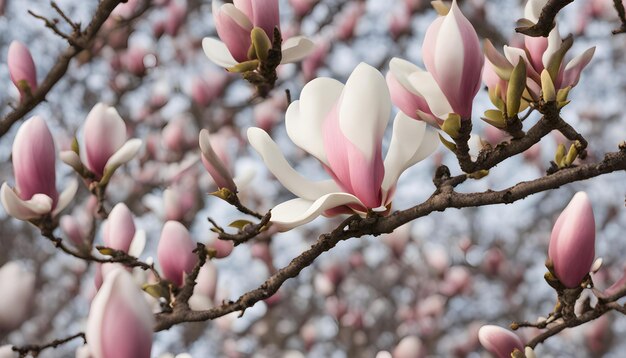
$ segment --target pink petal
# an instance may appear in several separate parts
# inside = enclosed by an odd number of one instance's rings
[[[181,223],[174,221],[169,221],[164,224],[157,250],[158,259],[163,272],[164,277],[171,281],[179,287],[183,285],[185,273],[189,273],[194,267],[197,261],[197,256],[192,252],[196,247],[187,230]]]
[[[118,203],[111,211],[105,224],[103,230],[103,239],[105,246],[117,250],[128,252],[136,231],[132,214],[126,205],[122,203]]]
[[[241,62],[248,60],[247,54],[251,44],[250,34],[252,26],[249,20],[246,22],[244,14],[231,4],[224,4],[218,8],[214,1],[213,12],[215,24],[218,35],[227,47],[236,61]]]
[[[516,349],[524,353],[524,345],[518,336],[511,332],[501,327],[492,325],[487,325],[480,328],[478,335],[481,345],[487,350],[498,358],[510,358],[512,352]]]
[[[586,193],[578,192],[563,211],[556,222],[551,236],[548,254],[553,263],[556,276],[565,286],[571,288],[579,286],[583,279],[589,272],[595,256],[595,223],[592,206]]]
[[[133,280],[132,276],[122,268],[117,268],[106,276],[104,283],[92,303],[88,320],[88,325],[86,333],[90,348],[95,358],[132,357],[137,358],[150,358],[151,352],[154,318],[142,292]]]
[[[56,155],[54,142],[51,134],[44,120],[40,116],[35,116],[24,122],[18,130],[12,148],[12,160],[16,184],[16,189],[20,198],[24,200],[29,200],[36,194],[43,194],[51,198],[53,202],[52,206],[53,210],[58,200],[58,193],[56,189],[56,184],[55,165]]]
[[[36,68],[33,59],[29,50],[25,45],[17,41],[12,41],[8,51],[7,63],[11,79],[22,95],[23,95],[22,90],[20,87],[20,82],[25,81],[30,88],[31,93],[37,89],[37,81]]]
[[[251,2],[253,14],[252,21],[254,26],[262,28],[266,33],[270,39],[272,39],[275,26],[280,28],[279,9],[278,0],[250,0]]]
[[[412,93],[403,86],[395,77],[392,72],[388,72],[386,79],[387,84],[389,88],[392,101],[404,114],[414,119],[422,119],[416,114],[420,111],[427,113],[432,114],[425,99]]]
[[[541,73],[543,71],[544,67],[542,60],[542,57],[548,47],[548,39],[544,37],[535,37],[525,36],[524,39],[526,48],[528,52],[531,63],[533,67],[537,73]]]
[[[572,87],[577,85],[582,71],[590,62],[593,56],[595,51],[595,47],[592,47],[580,55],[570,61],[565,68],[563,75],[563,81],[561,87],[573,86]]]
[[[86,117],[84,128],[84,137],[86,160],[87,167],[94,173],[100,177],[103,175],[106,164],[110,157],[126,142],[127,136],[125,123],[114,108],[98,102],[93,108]]]

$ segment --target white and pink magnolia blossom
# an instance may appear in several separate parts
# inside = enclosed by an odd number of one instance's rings
[[[82,163],[100,180],[104,177],[109,176],[121,165],[131,160],[138,152],[143,142],[139,139],[127,139],[127,131],[125,122],[119,115],[115,108],[98,102],[89,113],[85,121],[83,132],[83,139],[84,145],[81,151],[84,154],[82,160],[75,151],[67,151],[61,152],[61,158],[64,162],[80,172]]]
[[[130,273],[121,268],[117,268],[105,276],[104,282],[91,304],[87,325],[86,336],[89,343],[89,348],[94,358],[149,358],[151,354],[152,339],[154,320],[152,312],[141,290],[134,281]]]
[[[478,337],[481,344],[484,348],[498,358],[510,358],[512,352],[516,349],[524,353],[524,345],[520,338],[512,332],[504,328],[493,325],[486,325],[481,327],[478,333]]]
[[[183,286],[185,275],[190,273],[197,261],[197,257],[192,251],[197,247],[192,240],[188,231],[181,223],[174,221],[167,221],[164,226],[160,238],[157,250],[157,255],[164,277],[171,281],[177,286]]]
[[[3,292],[0,296],[0,332],[7,333],[19,327],[29,316],[35,292],[35,283],[36,279],[34,274],[26,270],[17,262],[11,261],[0,267],[0,292]]]
[[[199,137],[199,146],[201,150],[201,159],[204,166],[214,180],[218,188],[225,188],[236,194],[237,188],[231,173],[223,159],[224,155],[220,156],[214,149],[211,142],[215,142],[216,139],[221,137],[214,137],[211,140],[209,132],[207,129],[201,129]],[[217,139],[216,149],[221,152],[225,152],[224,148],[220,148],[227,144],[223,140]]]
[[[210,60],[221,67],[229,68],[238,64],[252,59],[247,56],[252,43],[251,38],[251,32],[254,27],[262,28],[271,41],[274,37],[274,28],[280,26],[279,19],[279,9],[278,0],[238,0],[231,4],[222,4],[218,1],[213,1],[212,8],[216,29],[220,40],[211,37],[203,38],[202,45],[205,53]],[[282,64],[300,61],[312,51],[315,45],[303,35],[289,38],[282,43]]]
[[[589,272],[593,263],[595,255],[595,223],[593,211],[589,198],[585,192],[577,192],[556,221],[551,235],[548,255],[553,265],[555,274],[561,283],[569,288],[578,287]]]
[[[306,223],[322,214],[330,216],[338,214],[355,212],[364,215],[370,210],[387,211],[392,200],[398,178],[404,170],[428,156],[435,150],[439,142],[434,131],[428,130],[423,122],[415,121],[400,113],[396,116],[390,145],[384,162],[382,156],[382,139],[389,120],[391,108],[390,95],[382,75],[373,67],[362,63],[353,71],[346,84],[329,78],[318,78],[305,85],[299,101],[294,101],[289,107],[286,114],[287,134],[295,144],[319,160],[332,179],[317,182],[304,178],[289,165],[275,142],[262,129],[252,127],[248,131],[249,142],[259,152],[268,168],[286,188],[298,197],[276,206],[272,211],[272,221],[279,229],[284,231]]]
[[[0,189],[0,200],[8,214],[20,220],[29,220],[41,217],[48,214],[55,216],[66,207],[73,198],[78,187],[78,183],[73,179],[61,194],[57,192],[55,171],[56,153],[53,138],[44,120],[40,116],[35,116],[24,122],[18,130],[12,148],[12,159],[16,186],[13,190],[5,181]]]
[[[405,61],[396,60],[390,66],[390,70],[393,77],[407,92],[395,89],[393,99],[402,110],[411,112],[405,114],[416,119],[416,110],[418,118],[433,124],[439,123],[447,118],[450,113],[456,113],[464,119],[471,118],[473,100],[480,87],[483,62],[483,57],[476,31],[468,20],[461,12],[455,0],[452,5],[447,15],[438,17],[429,27],[426,33],[422,50],[426,71]]]
[[[16,41],[12,41],[9,47],[7,61],[10,76],[13,83],[19,91],[23,100],[28,91],[32,94],[37,88],[37,81],[36,68],[31,54],[28,48],[23,43]]]
[[[289,0],[289,2],[293,9],[296,16],[301,17],[305,16],[306,14],[310,12],[313,8],[319,1],[320,0]]]

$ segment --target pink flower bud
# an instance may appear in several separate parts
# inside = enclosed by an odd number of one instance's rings
[[[243,62],[248,60],[247,52],[251,45],[250,33],[253,27],[250,17],[246,12],[239,9],[236,5],[230,4],[224,4],[220,6],[217,1],[213,1],[213,14],[216,30],[220,39],[223,41],[233,58],[238,62]],[[240,3],[246,3],[246,1],[237,1]],[[247,0],[248,6],[251,0]],[[246,10],[251,11],[249,7]]]
[[[492,325],[487,325],[480,328],[478,335],[481,345],[488,351],[493,354],[498,358],[510,358],[513,351],[517,348],[520,352],[524,352],[524,344],[518,336],[507,330],[498,326]]]
[[[548,255],[554,266],[554,272],[557,277],[566,287],[571,288],[579,286],[584,278],[589,272],[595,256],[595,221],[592,207],[586,192],[578,192],[563,211],[556,221],[551,235]]]
[[[219,259],[227,257],[231,254],[234,248],[234,245],[232,241],[226,240],[221,240],[216,237],[217,238],[214,238],[212,242],[208,244],[208,246],[216,250],[216,255],[215,257]]]
[[[143,293],[133,280],[132,276],[126,271],[119,268],[105,276],[104,282],[91,304],[87,325],[86,335],[91,352],[95,358],[131,357],[140,358],[150,358],[151,352],[154,318],[148,303],[145,299]]]
[[[87,241],[87,233],[85,229],[78,220],[73,217],[69,215],[63,215],[60,220],[60,226],[62,230],[65,235],[73,244],[75,246],[80,249],[84,248],[90,244]]]
[[[205,79],[201,77],[195,77],[191,85],[191,98],[200,106],[205,107],[221,95],[228,80],[228,78],[223,71],[212,71],[207,75]]]
[[[129,249],[134,237],[136,230],[133,218],[131,213],[127,206],[123,203],[118,203],[111,211],[103,228],[103,239],[105,246],[116,250],[120,250],[128,253]]]
[[[85,158],[85,162],[88,169],[101,178],[108,168],[116,167],[132,159],[139,149],[141,141],[137,139],[127,141],[127,136],[126,125],[115,109],[102,103],[97,103],[86,117],[84,128]]]
[[[321,39],[317,41],[315,47],[313,51],[307,58],[302,61],[302,71],[304,78],[307,82],[315,78],[318,70],[321,66],[323,66],[327,56],[330,49],[330,42],[326,39]]]
[[[229,189],[232,193],[237,193],[237,188],[229,171],[214,150],[211,144],[210,136],[208,130],[202,129],[199,136],[199,144],[201,151],[201,158],[204,166],[214,180],[218,188],[224,188]]]
[[[349,39],[354,36],[355,29],[361,17],[365,11],[365,3],[359,2],[353,2],[348,4],[344,10],[339,14],[337,19],[335,33],[338,40],[344,41]]]
[[[17,328],[32,314],[31,307],[35,291],[35,275],[25,270],[16,262],[10,261],[0,268],[0,292],[3,292],[0,296],[0,332],[7,333]]]
[[[422,50],[423,57],[426,68],[432,75],[455,113],[459,114],[462,118],[467,119],[471,117],[473,99],[480,87],[482,69],[484,60],[477,34],[472,25],[461,12],[455,0],[448,14],[437,19],[431,24],[426,33]]]
[[[125,69],[127,71],[136,76],[141,77],[145,75],[148,68],[156,67],[156,56],[145,49],[136,47],[131,47],[124,53],[121,59],[121,62]]]
[[[408,336],[403,338],[393,350],[393,358],[418,358],[426,356],[426,350],[421,341],[418,337],[414,336]]]
[[[196,247],[190,236],[188,231],[181,223],[174,221],[168,221],[164,225],[158,245],[157,252],[158,259],[163,272],[164,277],[171,281],[177,286],[183,286],[185,275],[193,269],[197,261],[197,256],[192,252]]]
[[[32,94],[37,88],[37,81],[36,68],[30,52],[26,46],[20,42],[14,40],[10,45],[8,52],[7,64],[9,69],[10,76],[12,81],[19,91],[23,99],[29,90]]]
[[[45,122],[40,117],[36,116],[24,122],[17,132],[12,149],[12,160],[16,184],[15,190],[11,189],[5,182],[0,189],[0,200],[8,214],[20,220],[29,220],[50,213],[54,216],[66,207],[72,199],[77,189],[77,184],[74,180],[59,196],[56,188],[55,169],[56,154],[53,138]]]
[[[13,143],[12,158],[17,191],[21,199],[26,200],[30,199],[36,194],[44,194],[52,199],[52,205],[54,206],[58,199],[58,193],[56,187],[55,162],[56,161],[55,146],[52,135],[43,119],[39,116],[35,116],[28,120],[20,127]]]

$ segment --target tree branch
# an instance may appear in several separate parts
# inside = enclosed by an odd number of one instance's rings
[[[20,357],[26,357],[30,352],[32,356],[36,357],[44,350],[50,348],[55,348],[61,345],[71,341],[77,338],[82,338],[84,343],[86,343],[85,334],[81,332],[65,338],[61,339],[57,339],[49,343],[42,345],[28,345],[20,347],[12,347],[12,350],[18,353]]]
[[[91,21],[84,31],[72,35],[69,47],[56,59],[55,64],[50,70],[45,78],[38,86],[36,90],[0,121],[0,137],[7,133],[14,123],[18,121],[45,99],[47,95],[60,79],[64,76],[68,69],[71,60],[76,56],[84,49],[89,47],[100,29],[113,10],[122,0],[101,0]]]
[[[531,26],[525,26],[516,28],[515,31],[531,37],[547,37],[555,25],[555,19],[558,13],[566,6],[575,0],[549,0],[544,7],[541,12],[539,19],[535,25]]]
[[[602,161],[564,169],[550,175],[531,181],[519,183],[512,187],[499,191],[488,191],[476,193],[459,193],[454,191],[454,185],[459,184],[461,176],[444,179],[431,197],[422,203],[406,210],[398,211],[387,217],[373,215],[363,218],[353,215],[346,219],[332,232],[320,236],[316,243],[293,260],[286,266],[279,270],[256,289],[246,293],[234,301],[225,302],[220,306],[206,311],[191,311],[187,305],[174,305],[172,312],[160,313],[156,315],[155,331],[165,330],[179,323],[211,320],[239,310],[243,314],[247,308],[251,307],[257,302],[268,298],[275,294],[285,281],[296,276],[305,268],[312,264],[316,258],[332,248],[341,241],[366,235],[377,236],[384,233],[391,233],[396,228],[408,222],[436,211],[443,211],[449,208],[459,208],[498,204],[509,204],[533,194],[557,188],[568,183],[587,179],[611,172],[626,170],[626,149],[622,149],[618,152],[608,153]]]

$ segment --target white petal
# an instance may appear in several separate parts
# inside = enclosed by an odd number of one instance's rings
[[[382,185],[383,195],[395,186],[399,177],[406,169],[425,158],[437,149],[439,142],[436,132],[428,127],[426,123],[415,120],[399,112],[396,116],[393,127],[393,132],[389,148],[384,162],[385,168],[385,174]],[[390,198],[383,198],[383,203],[387,205]]]
[[[398,82],[406,89],[410,92],[421,97],[421,95],[414,87],[410,82],[408,78],[412,73],[417,72],[423,72],[424,70],[410,62],[399,58],[393,57],[389,64],[390,70],[393,75]]]
[[[359,199],[350,194],[338,192],[339,193],[331,193],[323,196],[314,201],[302,199],[294,199],[280,204],[271,210],[271,222],[277,227],[279,231],[287,231],[298,226],[305,224],[315,219],[325,211],[331,209],[344,205],[355,204],[362,205]]]
[[[525,7],[524,14],[525,18],[530,20],[535,23],[538,21],[540,15],[543,8],[546,4],[548,0],[528,0],[528,1]]]
[[[75,179],[71,179],[67,186],[59,196],[57,204],[52,214],[54,216],[58,215],[61,211],[67,207],[74,197],[77,191],[78,187],[78,183]]]
[[[233,19],[239,26],[245,29],[252,29],[253,25],[248,17],[241,11],[232,4],[227,2],[219,7],[219,11],[223,11],[226,15]],[[214,14],[216,9],[215,5],[219,4],[217,1],[213,1],[213,8]]]
[[[109,170],[114,170],[121,165],[126,163],[132,159],[137,154],[143,142],[139,139],[134,138],[129,140],[117,151],[110,157],[105,166],[105,173]]]
[[[548,38],[548,46],[546,50],[542,56],[542,62],[544,65],[544,67],[547,67],[552,57],[560,48],[562,44],[562,40],[558,31],[557,26],[549,33]]]
[[[375,68],[364,63],[360,63],[351,74],[347,81],[343,91],[339,111],[339,120],[340,128],[344,136],[362,152],[367,160],[371,160],[376,155],[375,151],[379,145],[390,118],[391,108],[390,93],[385,80],[381,73]]]
[[[145,247],[146,243],[146,232],[143,230],[137,230],[131,242],[130,246],[128,250],[128,254],[135,257],[139,257],[143,251]]]
[[[314,200],[326,194],[333,192],[340,191],[336,183],[332,180],[314,182],[305,178],[293,169],[289,164],[279,149],[277,145],[269,136],[266,132],[259,128],[253,127],[247,131],[248,139],[253,148],[261,155],[268,169],[273,173],[283,186],[297,196],[309,200]]]
[[[452,108],[443,92],[441,90],[437,83],[429,72],[424,71],[422,72],[415,72],[409,76],[409,81],[413,86],[424,98],[427,102],[429,107],[435,116],[443,119],[447,118],[448,114],[453,112]]]
[[[295,36],[297,37],[292,37],[283,42],[281,51],[282,55],[281,64],[297,62],[308,56],[311,52],[312,53],[315,47],[314,43],[309,39],[303,36]]]
[[[526,52],[522,49],[510,46],[505,45],[504,48],[504,54],[505,56],[513,66],[517,65],[518,64],[520,56],[526,63],[526,64],[530,63],[527,56]]]
[[[302,91],[299,101],[294,101],[287,110],[286,114],[285,123],[288,135],[295,144],[309,153],[324,163],[328,165],[324,147],[323,134],[323,124],[328,114],[339,99],[344,86],[341,82],[330,78],[317,78],[305,85]]]
[[[59,154],[60,159],[66,164],[72,167],[75,171],[80,172],[81,169],[83,165],[78,154],[71,150],[67,150],[69,151],[61,151]]]
[[[436,76],[445,88],[460,88],[460,82],[463,77],[464,61],[464,51],[466,46],[464,44],[457,18],[460,11],[454,1],[450,12],[443,20],[439,29],[435,43],[434,63],[436,70]],[[443,85],[445,83],[450,83],[450,85]]]
[[[238,63],[233,57],[224,43],[214,38],[207,37],[202,40],[202,46],[206,56],[213,62],[219,66],[227,68],[234,66]]]
[[[13,189],[9,187],[7,183],[3,183],[0,189],[0,199],[7,213],[17,219],[26,221],[32,219],[37,218],[50,212],[52,207],[52,199],[46,195],[42,194],[36,194],[29,200],[25,201],[20,198]]]
[[[246,167],[233,178],[233,180],[238,189],[241,190],[247,187],[254,178],[255,177],[257,172],[255,168],[251,167]]]

